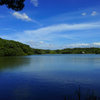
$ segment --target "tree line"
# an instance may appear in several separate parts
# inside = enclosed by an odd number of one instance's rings
[[[28,45],[15,41],[11,40],[8,40],[0,38],[0,56],[22,56],[27,55],[42,54],[100,54],[100,48],[90,47],[92,48],[69,48],[58,50],[48,50],[38,49],[32,48]]]

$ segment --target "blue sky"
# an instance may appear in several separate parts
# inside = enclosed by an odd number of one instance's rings
[[[26,0],[25,3],[25,7],[22,11],[16,12],[10,9],[6,8],[6,6],[0,6],[0,37],[5,39],[12,40],[21,41],[19,42],[25,43],[29,45],[34,48],[49,49],[60,49],[64,48],[83,47],[91,47],[95,46],[96,47],[100,47],[100,0]]]

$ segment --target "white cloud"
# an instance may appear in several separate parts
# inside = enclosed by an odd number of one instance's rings
[[[97,12],[96,11],[92,11],[91,16],[96,16],[97,14]],[[86,16],[87,14],[88,13],[84,12],[83,11],[82,16]]]
[[[31,41],[27,43],[30,45],[32,45],[30,46],[34,48],[47,49],[58,49],[71,48],[81,48],[88,47],[86,48],[95,47],[100,47],[100,42],[90,43],[75,43],[71,44],[59,45],[52,44],[44,42],[42,44],[39,42],[38,42]]]
[[[88,14],[84,12],[83,14],[82,12],[82,16],[86,16]]]
[[[93,43],[78,43],[72,44],[68,44],[62,47],[65,48],[71,48],[84,47],[100,47],[100,42],[95,42]]]
[[[42,44],[45,42],[43,41],[38,42],[41,44]]]
[[[82,30],[91,29],[100,28],[100,23],[83,23],[81,24],[62,24],[54,25],[46,27],[44,27],[34,30],[28,30],[24,32],[27,34],[51,34],[52,32],[52,34],[64,31],[68,31],[77,30]]]
[[[100,46],[100,42],[97,42],[93,43],[93,45],[98,46]]]
[[[15,32],[17,33],[11,35],[7,35],[6,38],[11,40],[12,39],[25,43],[26,43],[28,42],[29,46],[30,45],[34,48],[39,48],[44,49],[42,48],[49,49],[59,49],[65,47],[63,48],[72,47],[87,47],[94,46],[98,47],[99,45],[99,42],[89,43],[84,43],[84,39],[85,40],[89,41],[87,39],[92,37],[92,39],[95,38],[93,34],[95,34],[97,33],[93,30],[93,33],[92,30],[93,29],[97,29],[95,28],[100,29],[100,22],[96,22],[98,23],[88,23],[72,24],[59,24],[46,27],[39,28],[37,29],[27,30],[19,32]],[[75,31],[77,30],[82,30],[80,31]],[[81,43],[82,41],[83,39],[83,43]],[[74,43],[76,44],[71,44]],[[30,40],[34,40],[32,41]],[[29,43],[28,40],[29,41],[30,41]],[[87,32],[88,31],[90,32]],[[90,42],[90,39],[89,40]],[[97,45],[98,43],[98,46]]]
[[[26,21],[32,21],[32,19],[25,13],[24,13],[15,12],[11,14],[18,19],[20,19]]]
[[[45,49],[55,49],[55,46],[53,44],[47,43],[43,41],[38,41],[40,42],[34,41],[28,41],[27,44],[28,44],[32,47],[34,48]]]
[[[30,21],[40,26],[42,26],[42,24],[41,24],[36,20],[32,19],[25,13],[24,13],[15,12],[11,14],[18,19],[20,19],[26,21]]]
[[[72,46],[76,45],[75,46],[77,47],[85,46],[89,46],[89,44],[88,43],[78,43],[80,44],[75,44],[73,45],[72,43]]]
[[[35,7],[38,7],[39,3],[38,5],[38,0],[31,0],[31,1]]]
[[[96,10],[95,12],[94,10],[91,14],[91,16],[96,16],[97,14]]]
[[[89,47],[91,45],[87,43],[77,43],[73,44],[69,44],[63,47],[67,48],[70,47],[68,48],[80,47]]]

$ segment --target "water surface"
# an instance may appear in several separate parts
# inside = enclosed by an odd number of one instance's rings
[[[73,94],[75,92],[79,85],[81,86],[82,92],[87,91],[85,90],[91,89],[95,90],[96,95],[100,95],[100,55],[83,55],[79,54],[81,55],[40,55],[13,57],[0,57],[0,100],[64,100],[64,96]]]

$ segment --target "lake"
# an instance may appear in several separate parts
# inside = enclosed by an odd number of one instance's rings
[[[95,91],[95,94],[99,96],[100,94],[100,55],[96,55],[88,54],[89,55],[83,54],[72,54],[68,55],[57,54],[53,55],[35,55],[29,56],[9,57],[0,57],[0,100],[64,100],[64,97],[70,95],[74,94],[75,92],[79,87],[80,86],[82,92],[83,92],[84,95],[86,91],[91,90]]]

